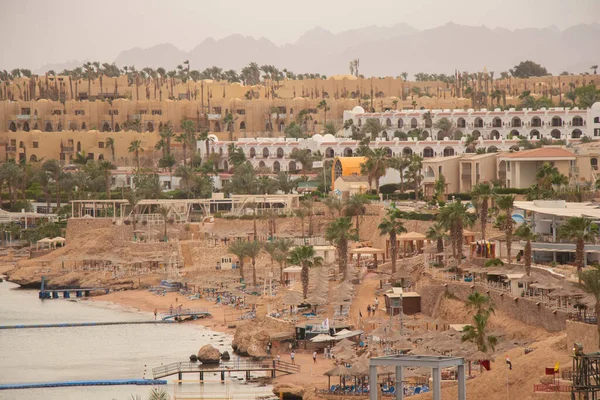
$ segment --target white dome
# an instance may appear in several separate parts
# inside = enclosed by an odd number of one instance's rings
[[[600,110],[600,102],[596,102],[592,105],[591,109],[596,110]]]
[[[365,109],[360,106],[356,106],[352,109],[352,113],[357,114],[361,114],[365,113]]]
[[[331,134],[327,134],[323,136],[323,141],[329,142],[330,141],[335,141],[335,137]]]
[[[318,142],[324,141],[324,139],[322,135],[320,134],[314,134],[312,137],[313,140],[316,141],[320,141]]]

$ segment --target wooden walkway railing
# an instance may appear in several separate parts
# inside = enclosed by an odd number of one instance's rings
[[[218,364],[206,364],[190,362],[181,362],[169,364],[158,367],[152,369],[154,379],[160,378],[177,374],[181,375],[185,373],[199,373],[230,372],[246,372],[248,375],[250,371],[279,372],[289,374],[300,372],[300,366],[292,363],[274,360],[256,361],[249,361],[245,360],[241,361],[233,360],[232,361],[222,362]],[[225,377],[222,374],[222,379]]]

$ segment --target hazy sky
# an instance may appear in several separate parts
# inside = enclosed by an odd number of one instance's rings
[[[360,0],[197,0],[57,0],[0,0],[0,39],[0,69],[11,69],[17,67],[37,68],[44,64],[87,59],[111,63],[120,51],[138,46],[143,47],[169,42],[184,50],[190,50],[206,37],[220,38],[235,33],[268,38],[279,44],[295,41],[306,30],[319,26],[334,32],[371,25],[391,25],[404,22],[422,30],[451,22],[466,25],[485,25],[491,28],[502,27],[510,29],[556,25],[560,30],[581,23],[600,22],[600,0],[382,0],[371,2]]]

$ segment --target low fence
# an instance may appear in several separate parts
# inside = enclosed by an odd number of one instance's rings
[[[571,385],[556,384],[534,384],[534,393],[569,393],[573,390]]]

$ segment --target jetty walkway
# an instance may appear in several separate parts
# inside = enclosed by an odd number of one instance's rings
[[[130,325],[153,324],[165,324],[178,322],[173,320],[158,320],[156,321],[127,321],[105,322],[92,322],[70,323],[37,324],[19,325],[0,325],[0,330],[5,329],[27,329],[44,328],[87,327],[95,326],[118,325]]]
[[[164,380],[138,379],[127,379],[125,380],[97,380],[75,381],[48,382],[42,383],[31,383],[9,384],[0,384],[0,390],[30,389],[39,388],[69,387],[88,386],[104,386],[127,385],[166,385],[168,381]]]
[[[276,360],[256,361],[230,361],[212,364],[206,364],[190,362],[182,362],[174,363],[158,367],[152,369],[153,379],[158,379],[173,375],[178,375],[178,380],[183,380],[183,374],[198,374],[200,382],[204,380],[204,374],[220,373],[221,381],[225,381],[225,374],[231,372],[245,372],[246,379],[250,379],[250,372],[268,372],[272,378],[276,377],[276,373],[291,374],[296,373],[300,371],[300,366],[295,364]]]
[[[163,321],[175,320],[196,319],[211,317],[212,316],[206,308],[198,309],[184,309],[174,308],[167,313],[160,314]]]

